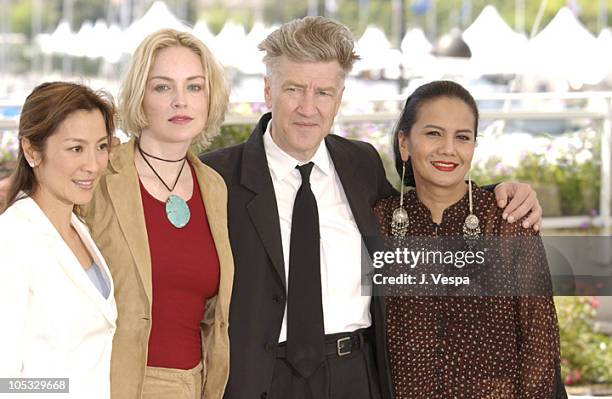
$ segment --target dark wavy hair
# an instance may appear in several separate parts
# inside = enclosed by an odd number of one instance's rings
[[[36,87],[26,99],[21,112],[18,131],[19,145],[17,165],[10,178],[10,183],[6,199],[6,209],[16,201],[17,197],[21,191],[30,196],[36,189],[37,183],[33,170],[29,165],[24,155],[22,140],[27,138],[35,151],[43,153],[48,138],[53,135],[59,126],[68,116],[77,111],[82,110],[90,111],[99,110],[104,118],[109,147],[115,130],[115,108],[111,97],[107,93],[94,91],[86,86],[80,84],[64,82],[47,82]]]
[[[423,105],[430,101],[444,97],[459,99],[469,107],[473,114],[475,122],[474,130],[475,138],[477,134],[479,114],[476,102],[470,93],[464,87],[457,83],[452,81],[436,81],[422,85],[417,88],[407,99],[400,117],[394,129],[393,138],[393,149],[396,169],[401,180],[403,163],[399,147],[398,138],[400,134],[408,136],[418,116],[419,111]],[[403,185],[415,187],[414,174],[410,158],[409,158],[406,165],[406,170]]]

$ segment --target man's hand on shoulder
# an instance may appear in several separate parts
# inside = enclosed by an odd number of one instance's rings
[[[527,229],[532,226],[535,231],[539,231],[541,225],[542,209],[537,198],[537,194],[529,184],[517,182],[503,182],[496,186],[494,190],[497,202],[499,207],[504,209],[503,218],[510,223],[512,223],[520,219],[528,213],[528,217],[523,221],[522,226]]]

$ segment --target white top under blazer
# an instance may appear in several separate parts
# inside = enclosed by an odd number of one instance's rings
[[[27,197],[17,201],[0,216],[0,318],[0,377],[37,378],[55,377],[60,378],[69,378],[70,395],[55,394],[50,396],[56,398],[110,398],[110,365],[112,342],[116,326],[117,309],[113,294],[114,289],[109,269],[84,224],[73,213],[71,223],[96,263],[110,281],[110,295],[105,299],[89,278],[76,257],[38,205],[31,198]],[[39,398],[48,395],[32,395]],[[30,395],[18,395],[23,398]]]

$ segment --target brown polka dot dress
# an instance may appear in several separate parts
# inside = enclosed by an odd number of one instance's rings
[[[449,399],[453,398],[476,399],[544,399],[552,396],[555,378],[555,367],[559,358],[559,334],[554,304],[551,295],[533,296],[388,296],[385,301],[388,351],[395,399]],[[468,195],[444,211],[441,225],[434,224],[429,210],[418,199],[414,190],[407,193],[404,204],[410,218],[407,236],[463,236],[463,224],[469,212]],[[494,194],[474,186],[474,212],[479,219],[483,236],[500,236],[515,237],[537,235],[532,229],[523,229],[518,221],[511,225],[501,218],[502,210],[496,206]],[[389,236],[392,213],[399,205],[399,196],[378,201],[374,209],[383,235]],[[543,247],[535,245],[522,249],[522,259],[542,258]],[[546,271],[548,283],[550,278]]]

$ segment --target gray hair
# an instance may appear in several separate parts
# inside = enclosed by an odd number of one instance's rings
[[[319,16],[296,19],[286,23],[270,34],[259,44],[258,48],[266,53],[262,61],[266,64],[268,77],[274,71],[279,59],[283,55],[295,62],[323,62],[338,61],[345,75],[351,70],[355,61],[360,58],[354,51],[355,40],[348,28],[335,20]]]

